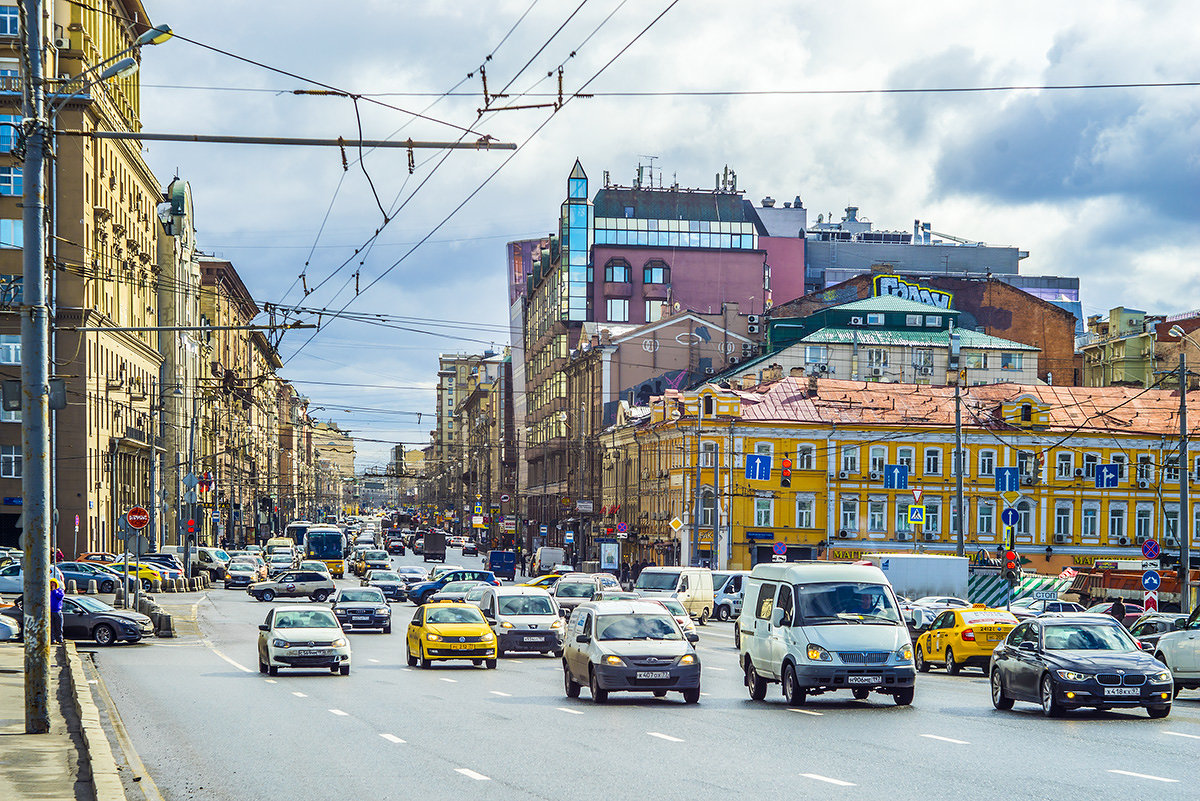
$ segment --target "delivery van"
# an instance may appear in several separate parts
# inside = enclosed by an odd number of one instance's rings
[[[714,610],[714,599],[712,571],[706,568],[650,566],[643,568],[634,584],[634,590],[644,597],[653,598],[657,596],[675,596],[692,617],[702,625],[706,624]]]

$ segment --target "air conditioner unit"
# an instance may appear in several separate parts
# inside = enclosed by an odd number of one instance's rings
[[[929,376],[933,374],[933,368],[928,366],[919,366],[917,369],[917,373],[920,375]]]
[[[754,347],[753,343],[742,343],[742,349],[743,353],[749,353],[753,352]]]
[[[759,333],[760,327],[759,325],[752,324],[747,326],[747,332],[751,334],[755,334]]]
[[[879,367],[871,367],[870,372],[871,376],[876,377],[881,377],[883,374],[883,368]]]
[[[759,324],[760,320],[759,315],[752,314],[747,316],[747,320],[748,324],[754,325]]]
[[[859,325],[859,326],[863,325],[863,318],[860,316],[855,316],[850,318],[850,325]]]
[[[714,375],[716,371],[713,367],[706,367],[704,371],[706,375]]]
[[[928,542],[938,541],[939,535],[935,532],[925,532],[923,535],[923,539]]]
[[[1084,477],[1084,470],[1081,468],[1076,468],[1074,471],[1074,477],[1079,478]]]
[[[905,541],[909,539],[910,535],[905,532],[896,532],[896,541]]]
[[[68,49],[70,45],[69,39],[65,37],[56,37],[54,41],[56,49]]]
[[[882,474],[878,471],[870,471],[870,478],[873,480],[877,480],[881,478]]]
[[[1064,534],[1058,533],[1054,535],[1054,540],[1056,544],[1064,544],[1069,542],[1068,536]]]
[[[844,480],[850,477],[850,471],[839,471],[839,478]]]
[[[1033,485],[1034,481],[1034,477],[1031,475],[1023,475],[1021,478],[1021,483],[1024,485]]]
[[[1139,489],[1149,489],[1151,485],[1149,480],[1142,479],[1138,479],[1138,485]]]
[[[1166,535],[1164,538],[1164,544],[1169,547],[1178,547],[1178,540],[1176,536],[1172,535]]]
[[[1140,545],[1147,540],[1147,536],[1141,533],[1137,533],[1135,537],[1136,543]]]
[[[821,363],[816,366],[817,371],[822,373],[826,373],[830,371],[829,364]]]
[[[1122,546],[1126,546],[1130,544],[1129,538],[1125,536],[1118,537],[1118,544]]]
[[[730,357],[727,362],[731,365],[737,365],[742,360],[738,357]]]

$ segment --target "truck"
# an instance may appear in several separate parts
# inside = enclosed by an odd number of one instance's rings
[[[544,546],[539,548],[535,551],[534,558],[534,563],[531,572],[535,575],[543,575],[547,573],[553,572],[555,565],[562,564],[565,560],[565,552],[563,548],[557,547]]]
[[[422,553],[424,562],[435,561],[445,562],[446,554],[446,534],[442,531],[430,531],[425,533]]]
[[[965,557],[930,554],[865,554],[862,560],[881,569],[897,595],[905,597],[914,601],[927,596],[947,596],[964,600],[968,599],[969,560]],[[902,612],[911,630],[920,631],[932,621],[934,608],[902,603]]]
[[[515,582],[516,572],[516,555],[513,551],[503,550],[490,550],[487,556],[487,569],[498,577],[505,578]]]

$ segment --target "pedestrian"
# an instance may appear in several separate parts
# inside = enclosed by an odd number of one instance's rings
[[[1109,612],[1119,623],[1120,621],[1123,625],[1126,614],[1126,608],[1123,600],[1119,597],[1117,597],[1110,606]]]
[[[630,568],[628,562],[623,561],[620,566],[619,571],[619,581],[623,587],[629,586]]]
[[[64,554],[60,548],[56,548],[55,557],[55,563],[61,562],[65,560]]]
[[[57,578],[51,578],[50,585],[51,643],[63,643],[63,607],[64,591],[60,586]]]

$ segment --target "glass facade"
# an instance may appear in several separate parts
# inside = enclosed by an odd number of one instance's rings
[[[670,220],[604,217],[595,219],[595,245],[622,245],[738,249],[752,250],[757,248],[757,237],[753,222],[726,222],[695,220]]]
[[[592,233],[592,207],[588,199],[587,179],[581,165],[577,160],[568,180],[568,198],[562,207],[561,231],[562,237],[561,265],[563,279],[560,285],[560,318],[574,323],[588,320],[589,286],[591,277],[590,252]]]

